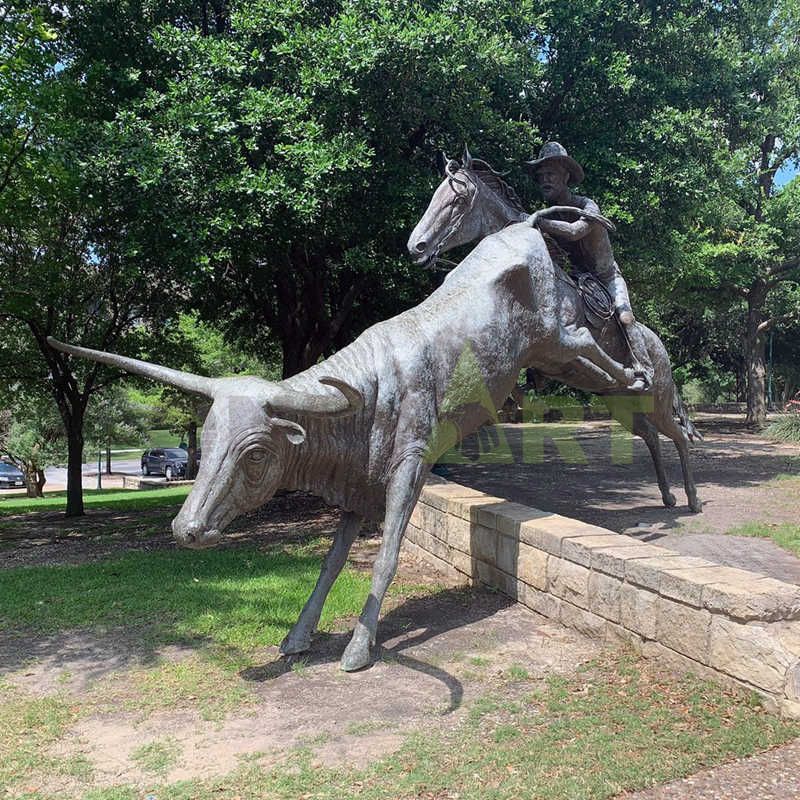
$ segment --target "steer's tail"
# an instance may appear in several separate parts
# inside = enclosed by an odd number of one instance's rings
[[[673,414],[685,435],[689,441],[702,441],[703,437],[689,418],[682,400],[678,392],[677,386],[673,386]]]

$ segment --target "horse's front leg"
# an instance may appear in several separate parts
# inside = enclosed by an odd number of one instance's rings
[[[341,668],[346,671],[353,671],[370,664],[370,647],[374,645],[380,609],[387,590],[397,569],[401,540],[421,490],[429,465],[424,464],[421,455],[408,456],[394,472],[387,488],[387,499],[382,542],[373,569],[371,589],[350,641],[341,659]]]
[[[312,635],[316,630],[324,603],[330,590],[345,564],[352,545],[359,532],[362,518],[350,512],[344,512],[331,547],[324,560],[319,578],[297,621],[280,645],[280,652],[285,655],[295,654],[307,651],[310,647]]]

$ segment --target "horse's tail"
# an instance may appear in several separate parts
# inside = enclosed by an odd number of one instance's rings
[[[697,429],[689,418],[682,400],[678,391],[677,386],[673,386],[673,413],[686,437],[689,441],[703,441],[703,436]]]

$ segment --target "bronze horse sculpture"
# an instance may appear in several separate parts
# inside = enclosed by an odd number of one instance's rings
[[[537,351],[531,364],[540,374],[571,386],[604,396],[611,413],[625,428],[645,441],[651,455],[664,505],[671,508],[677,501],[670,489],[662,459],[659,432],[672,440],[679,454],[689,509],[700,512],[703,505],[698,498],[690,461],[688,442],[702,438],[688,418],[674,382],[668,354],[659,337],[646,326],[636,323],[641,329],[654,370],[652,385],[646,394],[628,391],[628,372],[621,378],[618,369],[608,370],[608,361],[595,359],[588,351],[571,361],[552,357],[553,352],[544,347]],[[434,194],[426,211],[409,238],[408,249],[415,263],[426,266],[448,250],[478,240],[482,245],[527,224],[528,216],[515,192],[487,162],[472,158],[466,150],[463,163],[442,157],[440,165],[445,177]],[[621,365],[629,355],[629,346],[621,327],[611,319],[599,325],[587,312],[578,286],[551,258],[534,267],[538,273],[536,303],[551,306],[547,312],[557,318],[559,327],[569,336],[590,337],[613,365]],[[445,283],[459,280],[459,266],[445,278]],[[497,269],[506,267],[500,258]],[[506,260],[515,257],[510,251]],[[646,410],[632,411],[637,406]]]

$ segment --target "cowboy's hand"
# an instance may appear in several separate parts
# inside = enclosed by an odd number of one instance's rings
[[[530,215],[527,221],[530,227],[537,227],[541,218],[540,213],[537,211]]]

